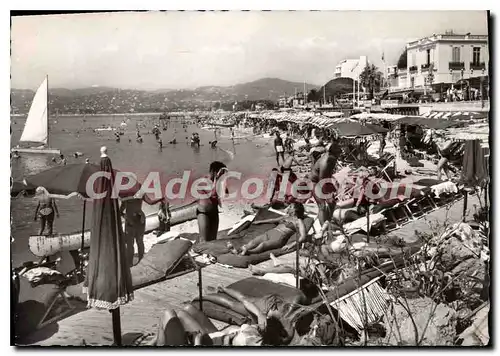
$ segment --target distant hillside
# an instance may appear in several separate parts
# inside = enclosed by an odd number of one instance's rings
[[[215,102],[254,101],[265,100],[276,101],[284,94],[290,95],[296,91],[302,91],[305,84],[291,82],[275,78],[264,78],[255,81],[226,87],[212,86],[199,87],[193,90],[180,89],[176,90],[164,89],[150,91],[121,89],[106,87],[96,87],[76,89],[54,88],[49,88],[50,98],[50,111],[61,113],[118,113],[162,111],[176,109],[210,109]],[[34,92],[30,90],[24,90],[12,89],[11,94],[11,112],[24,114],[28,112]],[[318,87],[306,83],[307,91]]]
[[[279,97],[285,94],[289,95],[294,93],[296,89],[298,92],[302,92],[304,88],[304,83],[291,82],[275,78],[264,78],[252,82],[236,85],[227,89],[231,90],[236,95],[240,97],[248,96],[248,100],[252,100],[267,99],[275,101],[279,99]],[[316,85],[308,84],[306,82],[306,92],[317,87]]]

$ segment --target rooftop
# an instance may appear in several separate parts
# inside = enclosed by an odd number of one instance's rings
[[[425,37],[408,43],[408,46],[413,46],[421,44],[430,42],[445,41],[475,41],[488,42],[488,35],[474,35],[469,33],[465,34],[455,34],[451,32],[448,32],[444,34],[434,34],[431,36]]]

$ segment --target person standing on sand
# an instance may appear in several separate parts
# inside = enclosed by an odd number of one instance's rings
[[[145,215],[142,209],[142,199],[129,199],[123,201],[120,208],[120,215],[125,217],[125,237],[127,253],[127,259],[130,267],[134,265],[134,240],[137,244],[138,252],[138,262],[143,258],[145,249],[144,245],[145,219]]]
[[[222,175],[228,171],[226,166],[223,162],[215,161],[210,164],[209,170],[210,174],[209,178],[212,182],[212,186],[210,191],[200,192],[203,193],[210,193],[210,197],[198,200],[197,212],[197,216],[199,231],[199,241],[203,242],[215,240],[217,236],[219,224],[219,213],[218,208],[221,204],[220,199],[217,193],[217,181]]]
[[[283,162],[285,160],[284,155],[284,146],[282,138],[281,139],[279,131],[276,131],[276,137],[274,141],[274,149],[275,147],[277,165],[279,166],[279,157],[281,156]]]
[[[315,185],[324,179],[332,179],[338,158],[341,152],[340,148],[336,142],[332,142],[327,152],[320,157],[313,166],[310,178]],[[326,199],[317,196],[314,188],[313,196],[317,203],[319,211],[318,218],[321,226],[332,217],[335,206],[334,198]],[[332,182],[325,182],[322,186],[322,194],[333,194],[335,187]]]
[[[42,235],[44,231],[47,225],[48,231],[48,235],[51,236],[53,232],[53,224],[55,214],[59,219],[59,214],[57,206],[54,199],[49,197],[48,192],[42,187],[38,187],[36,190],[36,196],[38,203],[35,213],[34,221],[36,221],[39,216],[41,223],[39,235]]]

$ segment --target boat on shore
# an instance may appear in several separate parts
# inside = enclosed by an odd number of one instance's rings
[[[11,149],[12,153],[45,154],[60,155],[61,151],[55,148],[50,148],[49,141],[49,124],[48,89],[48,77],[46,77],[36,92],[31,105],[22,134],[19,142],[31,143],[31,144],[35,143],[39,146],[23,147],[17,146]]]
[[[82,231],[65,234],[59,234],[48,236],[33,235],[29,237],[29,247],[31,252],[38,257],[45,257],[53,255],[60,252],[80,249],[82,244]],[[171,211],[171,226],[173,226],[196,219],[197,201],[188,204],[172,208]],[[153,212],[146,216],[146,220],[145,233],[149,233],[159,228],[159,222],[157,212]],[[90,230],[84,230],[84,248],[90,247]],[[122,228],[125,228],[124,223]]]

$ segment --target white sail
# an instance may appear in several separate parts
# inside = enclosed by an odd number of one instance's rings
[[[32,103],[29,112],[22,135],[20,139],[21,142],[35,142],[47,144],[48,134],[48,80],[47,76],[36,92]]]

